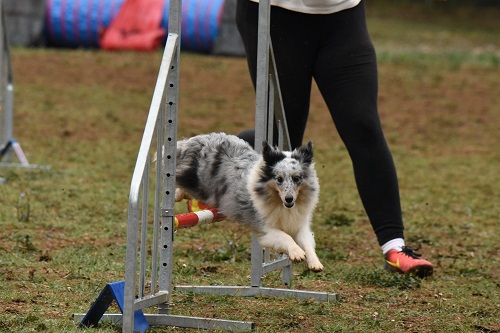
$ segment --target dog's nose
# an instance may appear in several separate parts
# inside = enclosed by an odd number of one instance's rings
[[[286,203],[290,203],[289,204],[293,202],[293,198],[292,196],[289,196],[285,197],[285,199]]]

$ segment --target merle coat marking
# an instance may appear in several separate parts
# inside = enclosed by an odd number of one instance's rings
[[[235,136],[222,133],[213,133],[197,136],[177,142],[177,157],[176,178],[177,184],[176,199],[180,200],[184,197],[193,197],[219,209],[227,217],[249,226],[258,234],[260,245],[288,254],[290,258],[295,261],[306,259],[309,268],[320,272],[323,268],[315,252],[315,243],[311,228],[312,215],[319,196],[319,184],[314,167],[312,146],[311,142],[291,152],[284,152],[263,142],[263,155],[258,154],[249,144]]]

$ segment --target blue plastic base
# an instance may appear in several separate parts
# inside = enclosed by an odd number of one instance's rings
[[[125,281],[117,281],[119,282],[108,283],[101,292],[80,323],[79,327],[97,326],[100,320],[113,301],[114,300],[123,314],[124,304],[124,293]],[[143,333],[150,327],[141,309],[134,312],[134,331]]]

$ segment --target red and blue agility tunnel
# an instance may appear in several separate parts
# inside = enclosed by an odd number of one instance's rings
[[[64,47],[99,47],[99,42],[103,32],[117,15],[125,0],[47,0],[46,4],[45,25],[45,34],[48,45]],[[211,52],[218,34],[224,6],[224,0],[184,0],[182,4],[182,32],[181,47],[186,50],[202,52]],[[169,1],[165,0],[161,25],[166,31],[168,25],[168,19]]]

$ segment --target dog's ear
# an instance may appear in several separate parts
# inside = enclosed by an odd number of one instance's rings
[[[285,155],[280,151],[279,150],[272,147],[265,141],[263,141],[262,146],[263,146],[263,150],[262,152],[264,161],[268,166],[272,166],[274,165],[281,160],[285,158]]]
[[[313,150],[312,143],[310,140],[307,144],[303,145],[298,148],[293,152],[292,157],[296,158],[298,160],[307,165],[311,164],[313,159]]]

